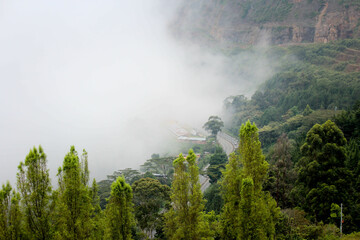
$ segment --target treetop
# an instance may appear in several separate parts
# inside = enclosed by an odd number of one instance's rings
[[[124,178],[125,177],[119,176],[113,184],[112,182],[111,189],[111,195],[113,196],[117,196],[122,195],[123,192],[132,193],[132,190],[129,184],[126,183]]]

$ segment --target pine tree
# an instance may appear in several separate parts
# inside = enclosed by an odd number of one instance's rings
[[[261,150],[261,144],[259,140],[256,126],[248,121],[246,124],[241,126],[240,133],[240,144],[238,149],[239,155],[231,154],[229,163],[224,173],[224,177],[221,183],[223,190],[224,201],[225,203],[222,215],[223,235],[223,239],[274,239],[275,233],[275,223],[280,210],[276,207],[276,202],[269,194],[262,191],[262,187],[267,175],[268,164]]]
[[[196,156],[192,150],[190,150],[185,163],[185,158],[180,154],[178,158],[174,162],[175,171],[172,186],[172,196],[171,194],[172,207],[165,215],[166,221],[165,232],[169,239],[180,239],[193,240],[200,239],[211,236],[213,234],[210,230],[208,225],[204,219],[204,215],[203,211],[204,207],[204,201],[202,198],[201,187],[199,181],[199,171],[196,162]]]
[[[111,184],[111,195],[105,211],[106,217],[106,225],[105,239],[128,240],[132,239],[131,236],[131,230],[134,224],[133,208],[132,199],[132,190],[129,184],[126,183],[124,177],[119,177]]]
[[[51,233],[50,216],[51,210],[50,206],[51,186],[51,182],[49,176],[49,171],[47,168],[47,163],[46,156],[41,146],[39,146],[39,149],[33,148],[26,157],[25,162],[21,162],[18,168],[19,170],[17,177],[18,188],[21,194],[23,207],[24,210],[25,226],[27,233],[30,239],[41,239],[43,240],[51,238]]]
[[[59,179],[59,189],[57,193],[57,217],[56,238],[61,239],[89,239],[92,233],[92,227],[91,214],[93,210],[92,204],[91,193],[87,185],[88,179],[87,158],[87,154],[85,150],[82,159],[84,159],[80,162],[77,152],[75,150],[74,146],[72,146],[69,153],[64,157],[63,167],[59,169],[58,175]]]

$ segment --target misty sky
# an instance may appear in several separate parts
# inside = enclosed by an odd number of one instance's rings
[[[197,47],[179,43],[169,33],[169,23],[176,9],[175,1],[136,0],[126,1],[28,1],[0,0],[0,111],[0,183],[10,180],[14,185],[18,163],[22,161],[33,146],[42,145],[47,155],[52,179],[55,179],[56,169],[62,165],[63,158],[73,144],[80,154],[84,147],[88,152],[91,175],[99,180],[116,170],[128,167],[136,168],[154,153],[167,152],[165,123],[170,120],[177,120],[199,127],[206,121],[208,116],[220,113],[223,99],[238,90],[232,86],[228,86],[221,72],[224,59],[205,52]]]

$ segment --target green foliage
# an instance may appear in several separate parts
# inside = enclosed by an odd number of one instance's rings
[[[329,222],[329,218],[331,213],[331,204],[335,203],[339,205],[340,203],[349,204],[348,199],[350,192],[349,184],[351,174],[345,167],[346,155],[344,145],[346,144],[346,140],[342,132],[334,123],[329,120],[322,125],[317,124],[308,132],[305,143],[300,149],[304,157],[299,161],[299,177],[296,183],[297,187],[295,191],[298,195],[298,201],[300,195],[302,195],[300,205],[318,221]]]
[[[273,0],[268,1],[262,0],[247,0],[242,3],[243,10],[242,17],[243,19],[248,15],[250,19],[256,23],[263,23],[271,21],[281,21],[285,19],[290,12],[293,6],[293,2],[286,0],[277,1]]]
[[[238,230],[240,226],[239,219],[239,213],[240,209],[239,206],[241,198],[241,191],[240,187],[242,174],[240,162],[239,158],[233,152],[229,158],[229,163],[226,165],[226,169],[223,173],[223,178],[221,182],[220,181],[224,202],[224,206],[223,211],[221,214],[222,238],[227,239],[236,239],[238,235]]]
[[[221,171],[225,169],[225,164],[227,163],[228,159],[227,155],[226,154],[222,149],[223,148],[218,147],[217,149],[216,147],[215,153],[211,155],[209,162],[209,165],[207,169],[207,175],[208,175],[210,179],[210,183],[215,183],[221,178],[222,174],[222,172]]]
[[[199,178],[199,172],[196,163],[196,156],[191,149],[186,159],[180,154],[178,158],[174,162],[175,173],[174,174],[174,178],[171,189],[171,195],[172,207],[165,215],[165,232],[168,239],[184,239],[188,240],[193,239],[198,239],[212,235],[208,225],[204,220],[204,215],[203,211],[204,207],[204,203],[200,187]]]
[[[8,181],[6,185],[2,185],[2,189],[0,191],[0,239],[9,240],[15,240],[19,239],[24,238],[23,232],[21,227],[22,215],[19,204],[20,202],[20,194],[15,192],[15,190],[12,191],[12,187]]]
[[[17,174],[17,183],[20,194],[21,194],[25,221],[25,227],[27,234],[30,239],[50,239],[52,235],[50,219],[51,209],[50,201],[51,191],[51,183],[47,166],[46,155],[40,145],[38,149],[34,147],[25,158],[25,162],[21,162],[18,168],[19,172]]]
[[[303,211],[298,209],[286,209],[282,211],[281,219],[277,224],[277,233],[276,239],[310,239],[335,240],[340,238],[339,229],[335,225],[329,224],[324,225],[322,222],[315,224],[311,223],[305,216],[307,214]]]
[[[99,188],[98,193],[100,197],[100,203],[101,209],[105,209],[106,208],[107,200],[110,196],[111,188],[111,184],[120,176],[124,177],[126,182],[130,184],[130,185],[134,182],[142,178],[144,176],[137,170],[136,170],[129,168],[125,168],[125,169],[114,171],[114,173],[110,175],[107,175],[107,179],[102,181],[98,182]],[[154,160],[157,161],[157,159]]]
[[[165,206],[170,202],[170,189],[167,185],[163,185],[157,180],[149,178],[143,178],[133,183],[132,187],[133,191],[133,201],[135,208],[135,217],[139,226],[145,233],[148,237],[152,238],[152,232],[159,227],[160,222],[159,222],[162,217],[161,210],[164,210]]]
[[[342,112],[341,113],[336,115],[335,120],[335,122],[343,132],[346,138],[349,140],[352,138],[360,138],[360,102],[358,101],[353,107],[351,110]]]
[[[296,139],[305,135],[311,129],[313,125],[318,123],[322,124],[323,123],[330,118],[334,116],[334,111],[328,110],[317,110],[307,116],[297,115],[288,119],[284,123],[274,122],[270,123],[269,125],[265,126],[259,130],[259,137],[265,149],[275,142],[280,137],[283,132],[288,133],[289,138]]]
[[[204,129],[212,134],[212,136],[216,136],[219,131],[221,131],[221,128],[224,127],[224,124],[220,117],[216,116],[210,116],[207,122],[205,123],[203,127]]]
[[[105,239],[127,240],[132,239],[131,235],[131,231],[134,224],[133,208],[132,197],[133,197],[132,192],[130,185],[126,183],[124,177],[119,177],[111,184],[111,195],[105,212],[106,216],[106,224]]]
[[[55,239],[88,239],[92,236],[93,224],[91,216],[94,210],[92,203],[95,199],[92,199],[92,193],[88,186],[89,174],[87,159],[87,154],[85,150],[83,151],[82,160],[80,160],[74,146],[71,146],[69,153],[65,155],[62,168],[59,168],[58,175],[58,179],[59,189],[57,190],[56,215],[57,220],[56,223]]]
[[[157,154],[153,154],[151,159],[146,160],[144,164],[140,166],[141,171],[146,173],[142,174],[140,171],[129,168],[124,169],[115,171],[112,175],[108,175],[106,180],[98,182],[99,186],[100,204],[101,208],[105,209],[107,203],[107,199],[110,197],[111,185],[119,176],[123,176],[125,179],[130,185],[144,177],[148,177],[159,180],[163,184],[170,186],[172,181],[173,176],[174,168],[172,164],[175,158],[176,157],[161,157]]]
[[[303,112],[303,115],[306,116],[310,115],[313,111],[307,103],[306,107]]]
[[[224,177],[221,183],[225,203],[222,215],[222,238],[227,239],[273,239],[275,235],[275,224],[279,216],[279,210],[276,206],[275,200],[268,194],[262,191],[262,187],[267,175],[268,164],[261,150],[261,144],[258,137],[258,130],[256,126],[248,121],[240,130],[240,143],[238,151],[239,155],[232,154],[224,172]]]
[[[172,164],[175,159],[175,157],[161,157],[161,159],[160,156],[156,158],[152,158],[148,160],[142,165],[140,167],[143,172],[148,172],[153,174],[158,177],[157,178],[162,184],[166,184],[170,186],[172,181],[174,170],[174,168]]]
[[[124,169],[115,171],[112,175],[108,175],[107,177],[111,182],[111,183],[115,181],[119,176],[123,176],[127,183],[131,184],[136,181],[142,178],[141,173],[137,170],[129,168]]]
[[[348,170],[352,173],[351,184],[352,188],[352,194],[348,197],[352,200],[348,208],[351,216],[345,216],[346,223],[344,226],[344,230],[347,232],[355,231],[359,231],[360,221],[360,143],[359,130],[358,123],[360,118],[359,109],[359,104],[355,104],[352,110],[344,112],[336,116],[335,121],[339,124],[341,129],[344,130],[344,134],[349,140],[345,148],[347,159],[346,157],[345,165]]]
[[[350,234],[349,234],[342,237],[341,240],[356,240],[360,239],[360,232],[355,232]]]
[[[98,187],[98,193],[100,200],[100,205],[101,209],[105,209],[106,208],[107,200],[110,196],[111,189],[111,185],[113,181],[112,181],[108,179],[106,180],[102,180],[97,183]]]
[[[290,195],[292,189],[296,179],[296,174],[293,168],[293,163],[291,159],[292,147],[288,138],[284,133],[278,140],[274,147],[274,150],[271,157],[273,163],[270,168],[270,178],[268,181],[268,188],[276,201],[279,207],[284,208],[288,208],[292,206]]]
[[[341,209],[339,205],[334,203],[331,204],[331,210],[330,208],[331,213],[331,215],[330,213],[331,218],[336,218],[340,217],[341,213]]]
[[[260,139],[265,149],[274,144],[279,136],[284,132],[288,134],[290,139],[295,139],[302,134],[307,132],[315,123],[321,124],[335,115],[339,115],[341,109],[347,109],[355,103],[360,95],[360,72],[350,69],[349,63],[343,70],[338,67],[352,61],[357,57],[355,49],[360,49],[360,39],[351,39],[324,44],[311,44],[283,47],[272,47],[267,51],[268,55],[276,59],[271,62],[276,73],[258,88],[249,101],[243,95],[227,97],[223,105],[232,118],[226,127],[234,136],[241,125],[249,119],[264,129],[260,129]],[[349,125],[349,133],[353,127],[359,125],[354,122]],[[302,116],[296,111],[295,107],[299,110],[305,109]],[[354,110],[351,115],[342,116],[354,119]],[[314,112],[306,107],[310,105]],[[243,50],[248,53],[252,50]],[[341,119],[338,119],[339,127]],[[329,113],[324,112],[327,108]],[[348,133],[344,130],[346,137]]]
[[[221,194],[221,189],[219,184],[217,183],[213,183],[205,190],[204,195],[204,199],[206,200],[205,205],[205,211],[208,212],[214,211],[217,215],[218,214],[220,213],[222,209],[224,204]]]
[[[105,225],[103,212],[100,206],[100,198],[98,194],[99,188],[97,184],[95,179],[93,179],[93,182],[90,191],[92,209],[89,209],[89,210],[91,214],[92,224],[91,235],[90,239],[101,239],[104,235],[104,225]]]

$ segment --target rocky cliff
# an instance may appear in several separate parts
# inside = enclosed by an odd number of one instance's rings
[[[172,29],[177,36],[208,43],[220,43],[240,46],[259,43],[264,40],[273,44],[294,44],[314,42],[320,42],[324,43],[335,40],[360,37],[359,24],[360,26],[360,0],[184,0],[180,7],[176,18],[171,26]]]

